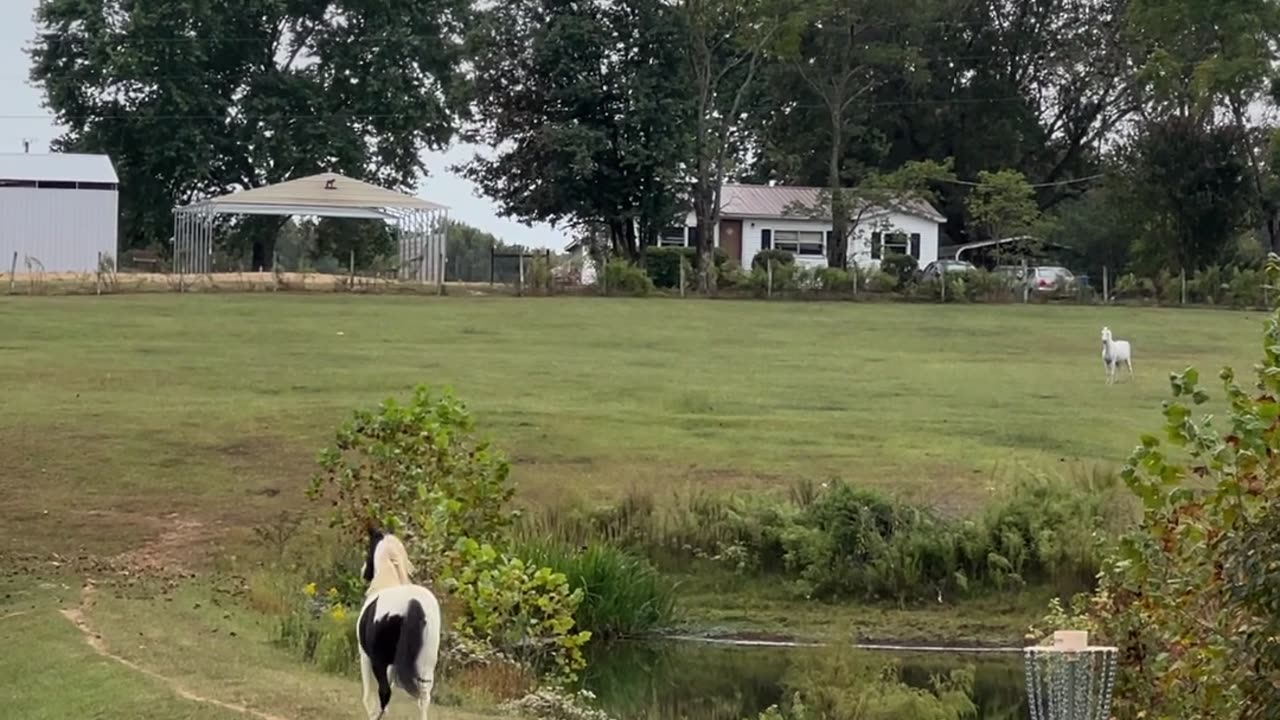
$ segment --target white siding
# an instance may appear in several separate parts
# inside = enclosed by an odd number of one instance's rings
[[[863,218],[850,241],[850,255],[852,260],[862,267],[877,267],[880,261],[871,259],[871,233],[877,231],[884,232],[919,233],[921,240],[919,264],[922,268],[931,262],[937,260],[941,225],[929,219],[898,213],[889,213]],[[816,231],[825,233],[831,229],[831,222],[824,220],[820,221],[801,219],[743,219],[743,256],[740,263],[747,268],[762,246],[762,229],[776,230]],[[797,263],[807,267],[825,267],[827,263],[825,257],[797,256]],[[691,212],[685,221],[688,227],[696,227],[696,219]],[[737,219],[727,215],[723,219]]]
[[[8,272],[15,250],[18,254],[18,272],[25,271],[25,257],[32,257],[46,272],[91,272],[97,269],[99,251],[115,258],[117,251],[118,207],[118,192],[105,190],[42,189],[22,187],[0,187],[0,272]]]

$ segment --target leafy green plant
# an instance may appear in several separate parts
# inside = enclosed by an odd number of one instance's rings
[[[898,287],[904,287],[915,282],[919,271],[918,261],[912,256],[900,253],[886,253],[881,261],[879,270],[896,278]]]
[[[648,296],[655,288],[655,284],[641,267],[619,260],[611,259],[606,264],[600,281],[609,294],[619,294],[637,296]]]
[[[760,250],[752,259],[751,266],[753,270],[765,270],[771,261],[775,266],[775,274],[780,266],[789,266],[795,264],[795,256],[791,252],[774,248]]]
[[[537,564],[549,567],[567,577],[571,588],[583,592],[583,600],[578,606],[575,616],[577,627],[592,632],[592,637],[603,640],[636,637],[671,625],[675,618],[676,593],[674,585],[662,577],[654,566],[646,559],[604,543],[597,542],[578,549],[566,543],[544,540],[519,544],[516,551],[519,556]]]
[[[586,665],[582,649],[591,637],[590,631],[575,631],[575,614],[584,597],[583,589],[572,590],[564,574],[500,552],[492,546],[464,538],[459,541],[454,553],[456,561],[447,565],[441,577],[442,585],[460,605],[462,612],[453,621],[454,632],[463,638],[482,642],[521,660],[539,666],[549,661],[557,678],[570,681]]]
[[[1194,414],[1211,399],[1194,368],[1171,376],[1172,399],[1165,403],[1162,437],[1144,434],[1121,474],[1127,486],[1143,506],[1140,526],[1124,536],[1105,561],[1098,593],[1074,599],[1070,612],[1054,606],[1042,632],[1073,622],[1087,623],[1107,641],[1119,645],[1122,668],[1117,694],[1119,718],[1269,718],[1280,703],[1280,526],[1280,382],[1280,311],[1275,311],[1265,326],[1262,358],[1252,391],[1242,387],[1229,367],[1219,375],[1230,409],[1224,430],[1217,429],[1212,416]],[[1267,274],[1280,279],[1280,257],[1269,258]]]
[[[389,398],[375,411],[359,410],[337,431],[334,444],[319,453],[320,472],[312,479],[307,496],[314,501],[328,500],[331,504],[330,521],[356,545],[365,529],[375,525],[402,536],[414,564],[424,576],[433,576],[461,537],[481,542],[495,542],[514,516],[504,508],[512,496],[508,460],[487,441],[476,438],[473,417],[463,403],[448,393],[437,396],[426,386],[417,387],[408,405]]]
[[[819,270],[817,276],[817,286],[824,291],[834,293],[842,293],[853,292],[856,270],[845,270],[837,268],[825,267]]]
[[[891,718],[910,718],[922,720],[960,720],[977,717],[977,708],[973,701],[974,673],[972,668],[957,669],[944,676],[932,677],[929,689],[912,687],[902,681],[900,668],[896,664],[877,665],[842,648],[821,653],[802,660],[783,680],[790,697],[783,705],[771,707],[758,716],[758,720],[883,720]]]
[[[697,249],[686,247],[653,247],[646,249],[644,257],[644,270],[657,288],[678,289],[680,280],[680,268],[684,263],[686,285],[694,281],[693,269]],[[714,263],[716,268],[721,270],[729,258],[727,252],[720,248],[714,248]]]

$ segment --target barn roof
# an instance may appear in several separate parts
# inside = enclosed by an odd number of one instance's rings
[[[35,182],[70,182],[118,184],[119,180],[110,158],[105,155],[62,153],[38,154],[16,153],[0,153],[0,180]]]
[[[814,187],[725,184],[722,190],[721,213],[728,217],[787,218],[806,215],[805,208],[817,208],[823,189]],[[904,214],[913,215],[940,223],[946,220],[929,202],[919,198],[902,197],[895,201],[893,210]],[[818,214],[820,219],[829,219],[829,213],[825,208]],[[888,209],[874,208],[872,211]]]

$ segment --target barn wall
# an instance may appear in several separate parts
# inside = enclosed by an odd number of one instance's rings
[[[118,192],[103,190],[43,189],[20,187],[2,187],[0,191],[0,272],[8,272],[15,250],[18,254],[18,272],[25,272],[25,257],[37,260],[46,272],[91,272],[97,269],[99,251],[115,259],[118,242]]]

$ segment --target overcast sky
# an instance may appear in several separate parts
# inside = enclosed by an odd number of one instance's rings
[[[38,0],[0,0],[0,152],[22,152],[24,138],[31,141],[31,152],[46,152],[50,141],[59,136],[59,130],[41,104],[41,93],[27,81],[29,60],[24,50],[35,36],[36,27],[32,17]],[[492,233],[510,243],[519,243],[527,246],[562,248],[568,241],[564,233],[544,225],[529,227],[499,216],[492,202],[476,196],[474,185],[447,172],[447,166],[469,158],[474,148],[458,145],[443,153],[432,153],[425,156],[429,174],[420,187],[420,195],[451,207],[451,216]]]

